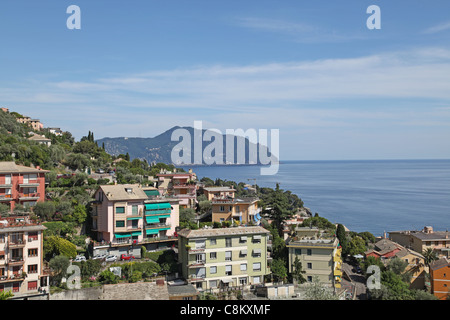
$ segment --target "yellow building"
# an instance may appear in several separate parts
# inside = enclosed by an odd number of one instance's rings
[[[258,224],[261,218],[260,213],[261,211],[258,205],[259,198],[251,197],[253,198],[214,198],[211,200],[212,210],[212,222],[234,221],[233,220],[243,224],[251,223]]]
[[[325,285],[336,288],[341,288],[342,270],[342,260],[341,256],[342,250],[336,237],[316,228],[302,227],[295,228],[296,235],[289,238],[287,242],[289,265],[289,272],[292,273],[296,256],[302,264],[302,269],[305,273],[304,276],[308,282],[312,282],[314,277],[318,277],[320,282]]]

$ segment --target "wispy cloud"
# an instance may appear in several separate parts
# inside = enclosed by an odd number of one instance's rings
[[[238,26],[258,31],[276,33],[284,35],[292,41],[297,42],[315,43],[326,42],[332,42],[330,43],[366,39],[367,37],[361,34],[345,34],[338,32],[335,30],[331,30],[308,23],[287,21],[283,20],[275,19],[252,17],[242,17],[233,19],[232,23]]]
[[[249,65],[226,66],[222,65],[196,66],[189,68],[160,70],[110,77],[103,75],[97,78],[84,80],[57,79],[42,81],[26,81],[12,88],[11,83],[0,83],[0,100],[12,109],[19,105],[39,111],[40,117],[67,119],[76,127],[73,131],[95,128],[98,135],[128,135],[117,133],[118,129],[127,127],[149,134],[145,128],[151,126],[154,130],[176,124],[191,125],[195,119],[209,121],[223,127],[234,128],[238,124],[254,127],[273,127],[301,125],[305,127],[335,127],[364,126],[380,121],[419,123],[422,118],[428,123],[449,123],[450,117],[445,108],[438,114],[424,113],[425,105],[419,114],[405,115],[403,110],[370,109],[366,106],[370,101],[414,101],[440,101],[440,106],[450,99],[450,51],[438,48],[423,48],[413,51],[388,53],[342,59],[331,59]],[[163,116],[164,122],[151,122]]]
[[[450,30],[450,21],[449,21],[431,27],[426,29],[421,33],[428,34],[432,34],[448,30]]]

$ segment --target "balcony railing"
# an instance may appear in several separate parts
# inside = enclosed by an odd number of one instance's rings
[[[32,199],[40,198],[40,194],[38,193],[27,193],[25,194],[26,193],[19,195],[19,199],[25,199],[23,198]]]

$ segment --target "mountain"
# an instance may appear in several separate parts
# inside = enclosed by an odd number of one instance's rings
[[[201,164],[216,164],[213,159],[222,159],[223,164],[267,164],[267,161],[263,161],[259,156],[259,151],[267,157],[271,157],[272,162],[277,161],[276,157],[270,155],[267,147],[258,143],[251,143],[247,137],[245,139],[235,136],[216,133],[218,139],[222,139],[222,141],[214,139],[202,142],[201,155],[207,155],[211,154],[214,158],[208,157],[202,157],[202,163],[195,161],[194,154],[197,150],[198,138],[194,144],[194,139],[195,135],[200,136],[200,130],[189,127],[182,127],[176,126],[153,138],[122,137],[110,138],[108,137],[96,140],[97,144],[104,147],[107,153],[115,156],[128,153],[131,159],[138,158],[142,160],[145,159],[149,163],[156,163],[160,162],[170,164],[184,165]],[[234,157],[233,161],[226,161],[227,143],[232,144],[233,146]],[[178,150],[177,154],[185,160],[181,162],[172,159],[172,150]],[[211,133],[213,130],[202,130],[201,137],[204,137],[205,132]],[[172,134],[176,134],[173,139],[177,141],[172,141]],[[242,148],[242,142],[245,142],[245,148]],[[253,161],[249,161],[249,156],[252,156]],[[181,149],[185,150],[186,154],[183,153]],[[182,134],[182,138],[178,137]]]

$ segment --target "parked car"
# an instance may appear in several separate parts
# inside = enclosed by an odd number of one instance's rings
[[[121,260],[132,260],[136,258],[132,255],[130,254],[122,254],[121,256]]]
[[[102,260],[106,258],[108,256],[105,254],[99,254],[95,256],[91,259],[98,259]]]
[[[85,256],[79,256],[81,255],[77,256],[76,257],[73,261],[76,262],[86,261],[86,260]]]
[[[113,262],[117,261],[117,256],[113,255],[109,255],[105,257],[105,261],[108,262]]]

